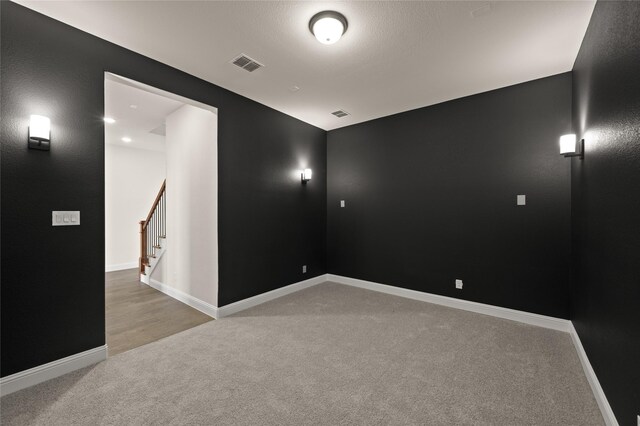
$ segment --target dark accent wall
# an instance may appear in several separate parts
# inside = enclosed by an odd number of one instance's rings
[[[326,181],[327,177],[326,132],[274,110],[236,95],[229,95],[220,103],[219,150],[219,182],[220,282],[218,302],[221,306],[312,277],[326,273]],[[310,167],[313,172],[313,179],[303,185],[296,170]],[[302,266],[307,264],[307,273],[302,275]]]
[[[572,194],[574,270],[571,296],[572,300],[571,318],[595,372],[620,425],[627,426],[636,425],[636,416],[640,414],[640,3],[598,1],[573,69],[574,127],[579,137],[585,138],[585,157],[583,161],[572,159]]]
[[[1,14],[1,209],[1,376],[5,376],[104,344],[104,124],[104,71],[108,71],[219,108],[219,304],[222,305],[325,273],[326,233],[326,132],[163,64],[90,35],[11,2],[0,2]],[[29,114],[49,115],[52,125],[52,143],[50,152],[27,150],[27,131]],[[51,210],[81,210],[81,226],[51,228]],[[314,169],[314,179],[303,187],[293,171],[305,165]],[[303,263],[309,267],[306,276],[301,273]]]
[[[558,137],[571,130],[571,73],[566,73],[391,116],[328,132],[328,249],[327,268],[329,273],[563,318],[569,315],[570,237],[570,161],[559,155]],[[527,206],[515,206],[518,193],[527,195]],[[463,279],[464,290],[455,290],[455,278]],[[339,200],[346,200],[346,208],[340,208]]]

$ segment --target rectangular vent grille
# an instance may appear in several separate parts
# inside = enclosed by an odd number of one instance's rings
[[[252,72],[264,66],[264,65],[251,58],[244,54],[241,55],[232,60],[231,63],[249,72]]]
[[[343,110],[338,110],[331,113],[333,114],[333,115],[339,118],[345,117],[345,116],[349,115],[349,113]]]

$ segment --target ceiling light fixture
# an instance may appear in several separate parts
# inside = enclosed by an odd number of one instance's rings
[[[312,33],[320,43],[329,45],[337,42],[346,31],[348,27],[348,23],[345,17],[341,13],[334,11],[323,11],[314,15],[309,22],[309,28]]]
[[[121,140],[126,143],[129,143],[133,140],[129,137],[123,137]]]
[[[104,122],[110,124],[112,124],[116,122],[116,120],[110,117],[104,117]]]

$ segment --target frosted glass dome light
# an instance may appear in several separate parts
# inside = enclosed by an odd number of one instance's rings
[[[309,23],[309,28],[312,33],[320,43],[330,45],[338,41],[346,31],[348,26],[346,18],[338,12],[332,11],[324,11],[318,13],[312,17]]]

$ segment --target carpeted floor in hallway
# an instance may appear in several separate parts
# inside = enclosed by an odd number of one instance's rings
[[[1,425],[307,425],[385,425],[389,424],[454,425],[600,425],[604,423],[568,334],[473,313],[326,282],[220,320],[209,322],[178,334],[109,358],[105,362],[1,398]]]

